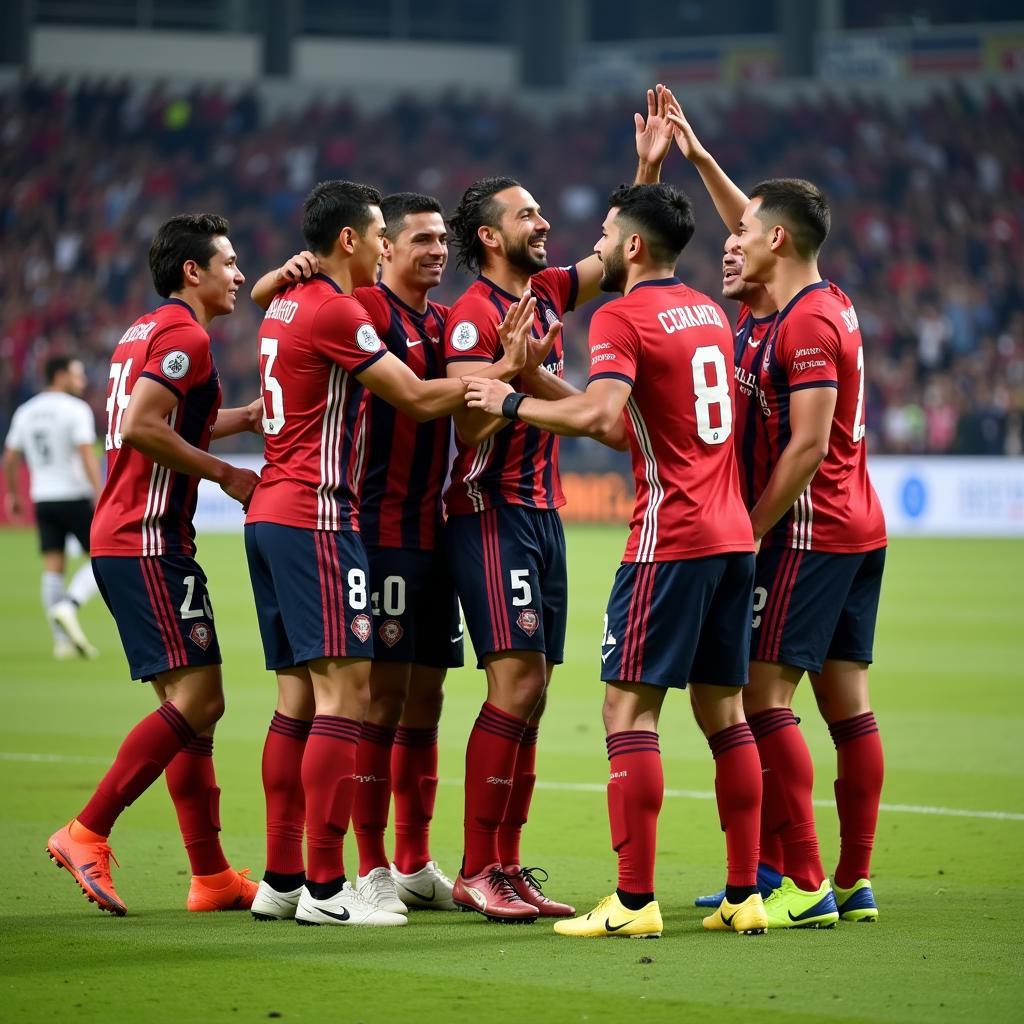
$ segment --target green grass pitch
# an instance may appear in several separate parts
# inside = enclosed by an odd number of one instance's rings
[[[98,600],[82,616],[103,655],[94,663],[53,663],[39,605],[35,539],[27,532],[0,535],[0,794],[0,853],[8,871],[0,926],[0,1019],[7,1021],[406,1021],[679,1021],[701,1011],[715,1021],[1020,1021],[1024,930],[1024,760],[1021,656],[1024,547],[1020,542],[901,540],[890,549],[872,689],[887,753],[887,780],[874,867],[881,922],[752,938],[702,932],[692,896],[716,888],[724,875],[724,845],[712,799],[712,760],[680,694],[670,701],[661,731],[668,788],[659,839],[658,889],[667,931],[661,942],[561,940],[546,926],[495,926],[472,914],[418,914],[405,929],[375,932],[256,923],[243,914],[189,915],[183,909],[189,874],[169,800],[160,783],[126,813],[114,834],[118,886],[132,913],[122,920],[99,914],[44,857],[45,838],[82,806],[126,730],[154,705],[150,689],[129,682],[112,621]],[[541,737],[538,790],[523,852],[551,872],[551,892],[586,910],[615,884],[603,795],[606,773],[597,670],[602,609],[622,545],[622,530],[570,530],[571,613],[566,666],[557,672]],[[263,869],[260,751],[274,701],[273,679],[263,670],[240,537],[209,537],[201,542],[200,557],[209,574],[224,655],[228,708],[216,744],[226,851],[235,865]],[[476,671],[452,673],[441,731],[441,777],[434,836],[434,856],[453,875],[460,849],[462,755],[483,691]],[[835,754],[805,685],[797,703],[816,762],[819,799],[830,798]],[[818,819],[826,866],[834,866],[838,839],[834,811],[822,803]]]

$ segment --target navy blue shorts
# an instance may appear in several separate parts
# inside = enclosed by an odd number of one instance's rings
[[[886,549],[880,548],[866,553],[846,554],[800,550],[774,546],[762,550],[757,557],[751,644],[751,659],[795,666],[813,673],[820,672],[826,660],[838,659],[870,663],[873,659],[873,643]]]
[[[285,669],[326,657],[372,658],[374,652],[367,558],[357,532],[315,530],[262,522],[245,525],[245,546],[267,669]]]
[[[403,548],[367,547],[369,569],[371,605],[375,630],[374,660],[384,662],[411,663],[438,668],[453,668],[463,666],[463,633],[457,596],[444,553]]]
[[[687,683],[742,686],[748,682],[749,630],[755,557],[747,552],[683,560],[651,563],[624,563],[618,568],[608,603],[602,645],[601,680],[635,682],[658,686],[685,688]]]
[[[160,674],[185,667],[219,665],[222,661],[207,586],[207,577],[193,557],[188,555],[163,555],[144,557],[100,556],[92,558],[94,574],[102,597],[114,617],[129,664],[131,678],[148,682]]]
[[[552,665],[563,662],[567,612],[567,585],[565,539],[560,517],[555,510],[536,509],[515,505],[505,505],[479,513],[451,516],[446,524],[444,545],[480,668],[487,654],[516,650],[541,651]]]

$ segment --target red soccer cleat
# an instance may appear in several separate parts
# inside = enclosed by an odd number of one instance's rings
[[[500,923],[533,923],[539,915],[536,907],[523,900],[509,879],[502,871],[500,866],[496,863],[485,868],[478,874],[467,878],[460,872],[453,887],[452,898],[459,910],[480,912],[489,920]]]
[[[524,868],[517,864],[503,870],[509,882],[522,900],[536,908],[540,916],[556,918],[575,916],[576,911],[573,906],[555,901],[544,895],[541,884],[548,881],[548,874],[542,867]],[[542,879],[537,877],[538,873],[543,875]]]
[[[258,883],[249,879],[250,868],[239,871],[229,869],[223,872],[225,882],[221,885],[212,885],[198,876],[192,875],[187,901],[187,909],[191,912],[208,912],[242,910],[250,910],[258,888]]]
[[[127,908],[115,890],[110,872],[110,858],[117,862],[107,842],[82,842],[72,839],[69,826],[65,826],[52,835],[47,844],[47,852],[50,858],[58,867],[68,870],[88,900],[103,910],[118,916],[126,916]]]

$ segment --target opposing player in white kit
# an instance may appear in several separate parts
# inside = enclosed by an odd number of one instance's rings
[[[10,518],[19,518],[23,511],[17,483],[18,468],[24,459],[30,473],[30,495],[35,507],[43,565],[41,599],[53,633],[55,658],[95,657],[97,651],[87,639],[78,621],[77,608],[98,593],[91,564],[81,565],[65,592],[65,546],[68,535],[74,536],[86,554],[89,550],[89,536],[95,500],[101,488],[100,469],[94,445],[96,439],[94,415],[88,404],[80,397],[87,385],[82,361],[66,356],[54,356],[45,365],[46,389],[19,407],[14,414],[5,444],[4,459],[7,510]]]

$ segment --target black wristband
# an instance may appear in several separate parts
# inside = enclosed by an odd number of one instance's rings
[[[516,392],[511,392],[503,401],[501,409],[501,415],[510,420],[518,420],[518,408],[527,395]]]

